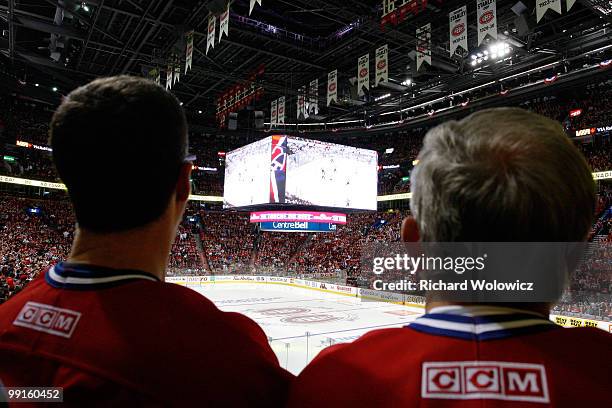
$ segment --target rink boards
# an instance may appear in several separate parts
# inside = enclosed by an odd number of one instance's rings
[[[331,293],[360,298],[366,300],[378,301],[417,307],[424,309],[425,305],[425,299],[419,296],[407,295],[361,288],[324,282],[294,278],[263,276],[237,275],[228,275],[218,276],[197,276],[175,277],[167,277],[166,282],[174,283],[189,286],[219,283],[240,283],[281,285]]]

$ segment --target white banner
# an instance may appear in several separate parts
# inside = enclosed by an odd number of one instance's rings
[[[458,47],[461,47],[464,51],[468,51],[467,33],[466,10],[466,6],[462,7],[449,13],[449,25],[450,47],[450,56],[452,57],[455,53]]]
[[[221,42],[221,39],[224,33],[228,38],[229,21],[230,3],[228,2],[227,6],[226,11],[221,14],[220,19],[220,30],[218,42]]]
[[[377,49],[376,52],[375,63],[376,61],[375,76],[375,86],[378,86],[380,82],[388,82],[388,45],[386,44]]]
[[[318,79],[315,79],[310,82],[309,93],[309,98],[308,111],[309,115],[315,115],[319,113],[318,104]]]
[[[186,33],[186,54],[185,73],[185,75],[190,68],[191,70],[192,64],[193,49],[194,37],[194,32],[193,30]]]
[[[309,93],[309,86],[305,84],[302,88],[302,94],[303,92],[302,98],[303,100],[302,113],[305,119],[309,118],[309,112],[310,101],[308,93]]]
[[[304,118],[306,118],[305,103],[305,86],[303,86],[298,89],[297,104],[297,119]]]
[[[416,56],[417,72],[425,61],[431,66],[431,23],[416,29]]]
[[[477,0],[477,19],[478,41],[478,46],[481,45],[487,35],[491,36],[493,39],[497,39],[497,31],[496,8],[496,0]]]
[[[536,0],[536,19],[538,23],[549,8],[561,14],[561,0]]]
[[[358,84],[357,83],[358,89],[358,96],[364,95],[364,88],[370,90],[369,75],[369,54],[366,54],[358,59],[358,68],[357,72]]]
[[[327,96],[327,106],[328,106],[333,102],[337,102],[337,70],[335,70],[328,73]]]
[[[277,100],[273,100],[271,103],[270,126],[273,127],[277,124]]]
[[[567,10],[565,11],[569,11],[572,8],[576,1],[577,0],[566,0],[566,8]]]
[[[173,85],[177,82],[181,81],[180,80],[180,74],[181,68],[179,63],[177,61],[177,63],[174,67],[174,72]]]
[[[250,16],[254,7],[255,3],[259,4],[261,7],[262,3],[262,0],[250,0],[249,13]]]
[[[284,124],[285,122],[285,98],[286,97],[282,96],[278,98],[277,109],[277,124]]]
[[[214,16],[209,16],[207,40],[206,53],[207,54],[209,50],[209,48],[214,48],[215,42],[216,19],[216,17]]]
[[[172,64],[168,64],[166,74],[166,84],[165,86],[166,90],[170,89],[172,88],[173,74],[173,69]]]

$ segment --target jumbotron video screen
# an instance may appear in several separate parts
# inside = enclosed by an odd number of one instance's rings
[[[377,200],[377,151],[331,143],[281,135],[274,135],[227,153],[224,188],[224,208],[235,208],[266,204],[282,204],[368,210],[376,210]]]

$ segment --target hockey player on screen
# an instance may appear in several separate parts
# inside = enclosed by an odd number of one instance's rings
[[[428,298],[425,315],[406,327],[372,331],[350,344],[333,346],[320,353],[302,372],[292,386],[288,406],[299,407],[598,407],[610,406],[610,367],[612,363],[612,335],[595,328],[565,329],[549,321],[550,303],[466,304]],[[428,131],[412,177],[411,217],[403,222],[401,234],[406,241],[440,242],[576,242],[585,240],[593,221],[596,196],[592,176],[585,160],[567,137],[558,123],[533,113],[514,108],[500,108],[478,112],[460,121],[451,121]]]
[[[139,406],[271,407],[284,405],[291,375],[280,367],[263,331],[256,323],[241,314],[221,312],[212,302],[193,290],[164,281],[169,254],[190,193],[189,181],[192,164],[188,156],[187,129],[185,115],[176,98],[154,83],[141,78],[122,76],[99,79],[70,93],[56,111],[50,125],[50,138],[55,165],[69,192],[78,224],[69,258],[49,268],[21,292],[0,306],[0,381],[7,387],[63,387],[63,400],[70,406],[134,407]]]

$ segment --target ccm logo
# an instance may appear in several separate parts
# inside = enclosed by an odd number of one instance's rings
[[[423,362],[422,369],[421,397],[437,399],[489,399],[534,402],[549,403],[549,396],[544,365],[509,362],[481,361],[463,361],[461,362]]]
[[[81,313],[35,302],[28,301],[23,307],[17,316],[13,323],[14,325],[28,328],[54,335],[69,338],[71,337],[81,316]]]

